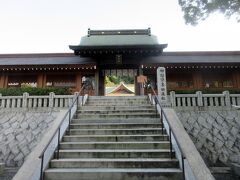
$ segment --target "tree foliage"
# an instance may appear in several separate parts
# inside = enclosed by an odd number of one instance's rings
[[[113,86],[114,84],[109,78],[108,76],[105,76],[105,85],[109,86]]]
[[[120,82],[124,82],[126,84],[133,84],[134,82],[134,78],[129,76],[105,76],[105,85],[110,86],[120,84]]]
[[[210,14],[215,12],[218,11],[225,15],[225,17],[229,18],[234,16],[239,23],[240,21],[240,0],[178,0],[180,7],[181,5],[182,10],[184,13],[184,17],[186,24],[197,25],[199,21],[205,20]]]

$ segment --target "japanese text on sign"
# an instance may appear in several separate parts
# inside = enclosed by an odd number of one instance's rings
[[[157,79],[158,91],[158,95],[161,103],[166,103],[167,101],[167,94],[166,79],[166,72],[164,67],[158,67],[157,72]]]

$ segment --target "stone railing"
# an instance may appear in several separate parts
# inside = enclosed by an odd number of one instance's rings
[[[206,107],[211,106],[209,107],[217,106],[215,107],[222,106],[240,105],[240,94],[230,94],[229,91],[225,91],[221,94],[202,94],[202,92],[201,91],[197,91],[196,94],[175,94],[175,92],[171,90],[169,99],[172,107],[189,107],[200,106]]]
[[[12,180],[37,180],[42,179],[43,171],[48,167],[49,163],[49,162],[52,158],[54,153],[59,145],[59,141],[61,140],[70,124],[77,110],[79,105],[83,106],[86,102],[88,98],[88,95],[84,95],[83,97],[79,96],[78,97],[76,92],[74,99],[73,98],[72,103],[68,109],[69,110],[63,109],[61,109],[50,128],[47,131],[41,139],[41,140],[33,150],[28,156],[25,161]]]
[[[2,96],[0,93],[0,108],[23,108],[50,107],[69,107],[72,103],[74,95],[56,95],[52,92],[48,94],[50,95],[31,96],[30,97],[28,93],[23,93],[23,96]]]
[[[170,137],[170,140],[175,151],[177,159],[180,161],[180,166],[184,172],[184,179],[189,180],[215,180],[215,179],[210,172],[209,168],[206,165],[189,136],[185,130],[176,113],[173,109],[169,108],[165,108],[163,109],[165,116],[163,116],[163,123],[165,128],[167,132]],[[184,159],[183,157],[184,154]]]

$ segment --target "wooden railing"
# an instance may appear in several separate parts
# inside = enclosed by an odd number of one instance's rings
[[[222,106],[240,105],[240,94],[230,94],[229,91],[225,91],[221,94],[202,94],[202,92],[200,91],[198,91],[194,94],[175,94],[175,92],[171,90],[169,100],[171,104],[171,106],[176,107],[190,107],[199,106],[208,107],[208,106],[212,107],[217,106],[215,107]]]
[[[24,92],[22,96],[4,96],[0,95],[0,108],[27,108],[46,107],[70,107],[71,103],[72,105],[74,95],[55,95],[52,91],[49,95],[39,96],[29,96],[29,94]]]

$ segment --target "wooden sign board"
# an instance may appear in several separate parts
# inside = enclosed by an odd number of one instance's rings
[[[139,75],[137,78],[137,82],[140,83],[145,83],[147,81],[147,77],[143,75]]]

